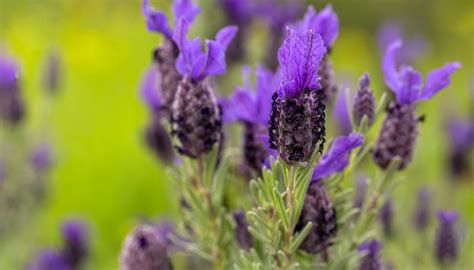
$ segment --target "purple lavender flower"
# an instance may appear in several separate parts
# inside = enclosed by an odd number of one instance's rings
[[[380,210],[379,215],[379,220],[382,227],[383,232],[386,237],[390,237],[393,233],[393,220],[394,212],[393,199],[389,198],[385,203]]]
[[[43,80],[44,88],[51,93],[53,93],[57,92],[59,87],[60,87],[61,69],[61,59],[59,53],[56,51],[51,51],[48,55],[46,60],[45,71],[44,69]]]
[[[78,269],[83,263],[88,254],[89,250],[88,236],[85,224],[79,221],[71,220],[64,223],[62,227],[63,238],[64,240],[64,245],[62,250],[62,254],[72,269]]]
[[[176,61],[176,68],[183,78],[179,84],[175,99],[173,103],[172,112],[173,134],[175,134],[181,143],[177,148],[179,152],[193,158],[197,158],[208,152],[212,149],[213,145],[221,141],[222,136],[221,127],[221,113],[213,91],[207,79],[208,76],[222,74],[226,71],[225,52],[228,46],[234,37],[238,29],[234,26],[228,26],[217,32],[215,40],[206,40],[207,51],[204,53],[201,48],[200,38],[196,38],[192,40],[188,40],[186,36],[189,28],[189,23],[181,17],[178,23],[173,38],[180,51],[179,55]]]
[[[425,39],[419,35],[415,37],[407,40],[403,45],[403,49],[397,56],[396,63],[412,63],[422,54],[426,51],[427,44]],[[403,35],[401,27],[398,23],[388,22],[380,26],[377,32],[378,42],[379,51],[383,54],[387,49],[390,44],[395,41],[403,39]]]
[[[447,64],[443,67],[432,71],[428,74],[424,87],[422,87],[422,78],[420,74],[410,66],[402,66],[398,70],[396,63],[396,55],[402,44],[400,40],[391,44],[387,50],[383,63],[383,68],[386,85],[395,93],[396,101],[390,105],[376,144],[373,153],[373,158],[376,164],[383,169],[387,168],[393,158],[397,156],[401,157],[401,163],[399,169],[404,169],[411,161],[415,145],[418,132],[417,126],[418,118],[416,115],[415,104],[419,101],[428,100],[439,91],[449,85],[451,76],[461,65],[457,62],[452,62]]]
[[[249,225],[245,217],[245,215],[244,211],[240,210],[239,211],[235,211],[233,215],[236,225],[235,232],[235,236],[240,247],[243,249],[249,250],[252,246],[253,238],[251,234],[249,233],[248,228]]]
[[[14,60],[0,51],[0,117],[4,119],[7,122],[13,125],[20,123],[24,116],[24,103],[21,94],[18,79],[19,70],[17,65]]]
[[[429,224],[431,212],[431,193],[427,187],[422,187],[424,188],[419,189],[417,196],[417,200],[414,213],[413,216],[413,222],[415,227],[417,231],[422,231],[426,230],[426,229]]]
[[[356,181],[356,190],[353,202],[353,208],[358,208],[360,212],[361,211],[364,205],[366,199],[368,186],[368,180],[364,177],[359,177]]]
[[[347,136],[342,136],[335,139],[333,144],[330,150],[324,155],[322,157],[318,163],[314,171],[312,181],[315,182],[328,177],[334,174],[342,171],[348,166],[349,162],[349,158],[352,151],[363,144],[363,137],[360,133],[354,132]]]
[[[27,270],[74,270],[68,263],[65,257],[61,254],[53,250],[46,250],[41,252],[38,256],[27,268]]]
[[[369,127],[373,124],[375,116],[375,98],[373,93],[371,89],[369,88],[370,84],[370,78],[368,73],[366,73],[359,79],[359,88],[356,93],[354,97],[353,104],[353,115],[354,121],[356,126],[360,126],[363,117],[366,116],[368,121],[368,125]]]
[[[133,270],[137,269],[146,270],[159,270],[157,269],[169,270],[173,269],[168,253],[167,246],[163,241],[156,229],[154,227],[147,225],[140,225],[127,236],[121,254],[121,270]]]
[[[348,105],[347,104],[346,95],[346,91],[342,89],[338,92],[338,95],[333,110],[333,118],[335,119],[339,132],[340,135],[347,135],[351,133],[352,131],[352,127]]]
[[[362,258],[360,263],[359,270],[379,270],[383,269],[383,264],[381,259],[380,252],[382,245],[379,241],[375,240],[371,240],[361,244],[358,248],[358,252],[361,253],[365,254]]]
[[[35,172],[40,174],[46,171],[50,168],[52,163],[51,156],[51,146],[48,144],[40,144],[34,151],[31,155],[30,159],[30,163]]]
[[[278,151],[279,156],[288,164],[293,164],[300,161],[306,161],[318,144],[321,152],[323,148],[325,132],[325,118],[323,98],[317,72],[319,64],[326,52],[321,36],[312,29],[299,34],[288,27],[288,35],[280,49],[278,54],[282,75],[281,84],[273,98],[269,132],[270,138],[270,146]]]
[[[154,67],[150,67],[146,72],[143,77],[140,89],[140,94],[143,101],[148,107],[153,114],[158,114],[162,106],[162,103],[160,95],[159,85],[160,78],[160,74]]]
[[[457,260],[459,251],[458,252],[459,247],[458,238],[456,227],[456,223],[458,219],[459,215],[456,211],[439,211],[438,215],[439,221],[439,225],[436,236],[435,245],[435,257],[438,263],[442,265],[454,263]]]
[[[464,119],[452,117],[449,121],[447,125],[447,131],[450,143],[449,163],[451,172],[454,176],[460,176],[467,172],[470,166],[469,159],[469,152],[473,149],[474,145],[474,121],[471,119]]]

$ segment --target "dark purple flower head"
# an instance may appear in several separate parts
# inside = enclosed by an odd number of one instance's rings
[[[394,227],[393,229],[394,210],[393,199],[389,198],[385,203],[380,210],[379,215],[379,219],[384,235],[388,237],[392,235]]]
[[[71,266],[75,269],[79,267],[84,261],[89,251],[88,234],[87,229],[85,224],[79,221],[73,220],[69,220],[63,224],[62,229],[64,244],[62,252],[63,255]]]
[[[453,118],[448,121],[447,129],[451,145],[454,151],[465,151],[472,148],[474,145],[474,121],[471,119],[465,119]]]
[[[140,92],[142,99],[147,105],[152,112],[158,112],[161,107],[161,100],[159,88],[159,82],[160,76],[158,72],[155,67],[150,67],[146,72],[143,77]]]
[[[426,187],[423,187],[419,189],[417,196],[417,200],[414,213],[413,216],[413,222],[415,227],[418,231],[422,231],[426,229],[428,225],[430,220],[431,210],[431,194],[430,190]]]
[[[333,11],[332,7],[333,6],[329,4],[322,10],[317,14],[313,6],[309,6],[303,19],[295,25],[295,32],[301,33],[309,29],[313,29],[323,38],[324,44],[327,49],[331,48],[337,38],[339,31],[339,22],[337,14]]]
[[[240,86],[236,88],[232,96],[226,101],[224,101],[225,107],[223,107],[224,115],[224,121],[227,122],[239,121],[259,124],[267,126],[271,111],[272,96],[276,88],[277,89],[280,82],[280,77],[278,72],[275,74],[259,65],[256,70],[256,79],[255,92],[250,84],[249,75],[250,72],[248,68],[244,68],[243,77],[244,75],[244,86]]]
[[[15,91],[17,88],[19,70],[17,65],[15,61],[11,58],[0,51],[0,91]]]
[[[345,169],[349,163],[349,159],[351,151],[363,144],[363,137],[361,133],[354,132],[347,136],[342,136],[335,139],[331,148],[320,160],[317,165],[314,171],[312,179],[313,182],[319,181],[321,179],[326,178]]]
[[[425,51],[427,46],[426,41],[422,36],[418,36],[406,40],[403,45],[403,49],[397,56],[397,63],[412,63]],[[388,22],[380,26],[377,33],[379,51],[383,54],[391,43],[397,40],[403,39],[403,35],[401,27],[398,23]]]
[[[27,270],[71,270],[73,269],[69,264],[64,256],[56,251],[52,250],[43,250],[33,262],[32,264],[27,267]]]
[[[370,78],[368,73],[366,73],[359,79],[359,88],[356,93],[353,100],[353,117],[355,125],[358,126],[360,125],[363,117],[366,116],[368,121],[367,123],[369,127],[373,124],[375,116],[375,98],[373,93],[370,88]]]
[[[240,210],[233,212],[233,217],[236,224],[235,233],[235,235],[237,242],[242,249],[249,250],[252,246],[253,242],[253,238],[249,231],[248,230],[249,225],[247,221],[245,216],[245,212],[241,210]]]
[[[278,90],[278,96],[281,98],[291,98],[298,97],[303,90],[309,90],[311,91],[318,90],[322,87],[319,82],[318,71],[319,64],[326,53],[322,38],[314,29],[307,30],[301,33],[295,32],[292,28],[287,28],[287,36],[278,53],[278,57],[282,74],[282,80],[281,85]]]
[[[335,120],[340,134],[342,135],[346,135],[350,134],[352,130],[352,126],[350,117],[349,108],[348,109],[346,94],[348,92],[343,89],[340,89],[333,110],[333,116]]]
[[[148,31],[161,32],[165,37],[171,40],[173,35],[173,31],[169,25],[168,18],[165,13],[159,10],[156,10],[150,5],[149,0],[143,0],[142,12],[145,17]],[[173,3],[173,14],[175,18],[175,22],[181,18],[183,18],[191,23],[195,19],[196,15],[200,13],[200,8],[196,5],[190,0],[175,0]]]
[[[48,144],[40,144],[34,151],[31,155],[30,160],[31,165],[34,170],[38,173],[44,172],[50,168],[52,162],[51,157],[51,146]]]
[[[438,215],[439,221],[439,228],[438,226],[435,242],[435,252],[436,260],[441,264],[449,264],[455,262],[459,254],[459,247],[457,231],[456,227],[456,223],[459,217],[459,213],[455,211],[439,211]]]
[[[223,74],[226,69],[225,52],[239,29],[235,26],[227,26],[218,31],[214,40],[205,40],[207,49],[205,53],[202,51],[201,44],[201,39],[198,37],[189,41],[186,36],[188,32],[190,23],[186,19],[182,17],[177,24],[173,35],[173,39],[180,51],[179,55],[176,61],[176,68],[181,75],[190,77],[193,82],[200,82],[208,76]]]
[[[396,57],[402,45],[402,41],[398,40],[391,43],[388,47],[386,51],[382,66],[386,85],[395,93],[398,104],[405,105],[414,104],[419,101],[428,100],[439,91],[449,85],[451,81],[451,75],[462,66],[457,62],[450,62],[441,68],[433,70],[427,75],[424,87],[422,87],[422,75],[411,66],[402,65],[399,69],[397,66]]]
[[[357,248],[358,252],[366,254],[362,257],[359,269],[362,270],[381,270],[383,265],[380,257],[380,253],[382,246],[382,245],[379,241],[375,240],[371,240],[363,243]]]

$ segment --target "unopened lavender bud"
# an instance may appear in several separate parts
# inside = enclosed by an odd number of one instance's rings
[[[249,123],[245,123],[244,144],[244,150],[245,164],[249,167],[254,171],[258,173],[260,172],[262,168],[267,157],[267,152],[266,147],[263,141],[259,136],[260,130],[261,127],[257,124]]]
[[[417,122],[417,117],[414,105],[410,104],[399,104],[395,102],[392,102],[387,109],[387,114],[385,118],[373,151],[372,156],[375,163],[382,169],[386,169],[394,158],[398,156],[401,160],[399,167],[400,170],[404,169],[411,161],[416,143],[418,132]]]
[[[426,229],[429,224],[431,212],[430,206],[431,204],[431,195],[429,190],[425,187],[423,188],[422,188],[418,191],[417,200],[414,213],[413,216],[413,222],[415,227],[417,231],[422,231],[426,230]]]
[[[356,191],[353,202],[353,207],[359,209],[359,213],[356,215],[359,215],[362,209],[366,198],[368,185],[368,180],[365,178],[358,178],[356,184]]]
[[[172,110],[173,134],[179,139],[180,144],[177,148],[179,152],[193,158],[197,158],[211,151],[212,147],[221,140],[222,133],[221,120],[221,114],[214,94],[208,81],[202,81],[196,84],[192,82],[189,78],[185,78],[180,82],[173,106]]]
[[[355,95],[353,103],[353,115],[356,126],[359,126],[361,121],[364,116],[366,116],[368,121],[368,126],[371,126],[373,123],[375,115],[375,98],[373,92],[369,89],[370,83],[370,78],[367,72],[359,81],[359,88]]]
[[[140,225],[132,232],[127,236],[121,253],[121,257],[120,261],[121,265],[121,270],[168,270],[173,269],[170,259],[168,255],[166,243],[164,243],[158,234],[156,229],[154,227],[147,225]]]
[[[170,164],[174,162],[176,158],[175,155],[172,142],[170,136],[166,130],[163,126],[159,117],[154,116],[146,129],[145,134],[145,138],[147,143],[150,148],[161,161],[167,164]]]
[[[0,117],[5,121],[13,125],[19,124],[24,117],[24,102],[20,90],[18,79],[18,73],[19,73],[17,65],[14,60],[0,52]]]
[[[74,270],[63,255],[53,250],[43,250],[38,256],[26,269],[29,270]]]
[[[379,214],[379,220],[382,227],[383,232],[386,237],[390,237],[393,233],[394,232],[393,223],[394,216],[393,201],[394,200],[390,199],[381,207]]]
[[[252,246],[253,241],[253,237],[252,236],[248,230],[249,225],[246,219],[244,211],[239,210],[241,211],[236,211],[233,215],[236,226],[235,231],[235,235],[237,242],[242,249],[244,249],[249,250]]]
[[[458,237],[456,228],[456,224],[459,214],[453,211],[452,212],[446,211],[440,211],[438,214],[439,221],[439,225],[436,233],[435,246],[435,257],[438,263],[442,265],[454,263],[457,259],[459,254],[459,248]]]
[[[298,222],[295,228],[296,232],[302,230],[308,222],[312,222],[313,226],[307,237],[301,245],[300,249],[312,254],[323,253],[330,247],[337,232],[337,218],[335,209],[324,187],[319,183],[313,182],[310,186],[304,200],[302,211]]]
[[[60,86],[61,70],[61,65],[60,56],[57,51],[52,51],[47,56],[45,68],[43,76],[43,81],[44,87],[48,92],[53,93],[57,92],[57,91]]]
[[[316,73],[320,62],[326,52],[321,36],[313,30],[306,31],[301,34],[297,34],[289,27],[288,35],[279,52],[279,59],[282,72],[282,83],[277,92],[273,97],[269,131],[270,139],[270,147],[278,151],[279,157],[286,163],[291,165],[303,161],[307,161],[314,150],[319,144],[319,151],[322,153],[325,133],[325,114],[324,95]]]
[[[375,240],[371,240],[363,243],[358,247],[358,252],[362,253],[366,253],[365,254],[362,258],[360,263],[359,270],[382,270],[383,268],[383,264],[381,258],[380,251],[382,246],[380,242]]]
[[[87,256],[89,251],[89,247],[87,231],[85,225],[78,221],[69,221],[64,224],[62,229],[63,233],[64,244],[62,252],[63,255],[66,259],[73,269],[79,269],[82,264]]]

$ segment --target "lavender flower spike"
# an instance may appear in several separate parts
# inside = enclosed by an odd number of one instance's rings
[[[354,132],[347,136],[342,136],[335,139],[333,144],[330,150],[321,158],[316,167],[313,174],[312,181],[315,182],[319,181],[321,179],[329,177],[335,173],[340,172],[346,168],[349,163],[349,159],[351,151],[363,144],[363,137],[360,133]]]
[[[447,125],[447,131],[449,139],[450,145],[449,162],[450,170],[453,176],[461,176],[469,171],[469,167],[472,165],[469,161],[469,152],[473,149],[474,145],[474,120],[470,119],[465,119],[452,117],[449,121]]]
[[[373,124],[375,115],[375,98],[373,93],[371,89],[369,88],[370,84],[370,78],[368,73],[365,73],[360,79],[359,84],[359,88],[355,95],[353,103],[353,115],[354,121],[356,126],[359,126],[361,122],[363,117],[366,116],[368,121],[368,125],[369,127]]]
[[[88,254],[89,250],[88,235],[85,225],[82,222],[71,220],[64,223],[62,230],[63,231],[64,245],[62,252],[63,255],[74,270],[79,268]]]
[[[321,87],[317,74],[318,66],[326,51],[321,36],[313,30],[306,31],[299,35],[292,29],[288,27],[288,35],[278,54],[282,76],[281,85],[273,97],[272,110],[270,121],[270,146],[278,151],[280,157],[288,164],[292,164],[302,161],[306,161],[318,144],[321,152],[323,147],[325,132],[325,117],[323,99],[323,94],[319,91]]]
[[[248,232],[248,227],[249,225],[245,217],[245,215],[244,211],[240,210],[233,213],[234,220],[236,224],[235,232],[235,236],[239,245],[241,249],[249,250],[252,246],[253,238],[249,231]]]
[[[457,259],[459,251],[458,252],[459,247],[458,238],[456,227],[456,222],[459,216],[458,212],[452,211],[439,211],[438,215],[439,221],[439,225],[436,236],[435,245],[435,253],[436,259],[440,265],[450,264],[454,263]]]
[[[18,76],[19,70],[17,65],[13,59],[4,54],[0,50],[0,117],[10,124],[15,125],[21,122],[24,116],[24,103],[21,94],[18,80]]]
[[[386,237],[390,237],[393,233],[393,226],[394,212],[393,199],[391,198],[386,201],[386,202],[382,207],[380,210],[379,215],[379,220],[382,227],[383,232]]]
[[[382,245],[379,241],[374,240],[370,240],[361,244],[358,248],[358,251],[365,254],[362,258],[359,268],[359,270],[382,270],[383,268],[383,264],[381,259],[380,252]]]
[[[340,135],[347,135],[351,133],[352,129],[351,118],[348,107],[346,97],[347,92],[343,89],[341,89],[338,93],[337,99],[333,109],[333,118],[335,119],[339,132]]]
[[[361,177],[357,179],[356,184],[356,190],[353,202],[353,206],[354,208],[358,208],[359,210],[360,211],[364,205],[366,199],[368,186],[368,181],[365,177]]]
[[[59,253],[53,250],[45,250],[40,253],[33,263],[26,268],[28,270],[73,270],[73,269],[68,263],[66,259]]]
[[[40,144],[31,155],[30,159],[31,167],[33,168],[36,173],[41,173],[47,171],[50,167],[52,163],[51,156],[51,146],[48,144]]]
[[[431,211],[430,207],[431,203],[431,194],[430,190],[426,187],[423,187],[418,191],[417,200],[414,213],[413,216],[413,220],[415,228],[419,231],[422,231],[427,230],[426,229],[429,224]]]
[[[222,29],[216,34],[216,40],[206,40],[207,50],[205,54],[201,49],[200,37],[189,41],[186,36],[189,28],[189,23],[182,17],[178,23],[173,38],[180,51],[179,55],[176,62],[176,68],[184,78],[179,83],[172,109],[172,122],[173,132],[180,141],[180,145],[177,147],[179,152],[193,158],[197,158],[209,152],[212,148],[214,144],[219,142],[222,136],[221,127],[221,113],[212,89],[206,79],[208,76],[221,74],[225,72],[226,67],[225,56],[225,51],[235,35],[237,31],[237,27],[233,26],[229,26]]]

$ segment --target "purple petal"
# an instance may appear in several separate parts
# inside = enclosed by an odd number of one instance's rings
[[[397,70],[396,58],[400,48],[401,48],[402,44],[401,40],[396,40],[390,44],[386,50],[382,65],[382,68],[386,85],[396,94],[399,92],[400,84],[399,80],[399,76]]]
[[[350,115],[346,99],[346,91],[342,90],[340,90],[338,94],[336,102],[334,106],[333,112],[333,116],[336,121],[339,131],[341,135],[348,135],[352,130]]]
[[[458,151],[464,151],[469,149],[474,146],[474,121],[467,119],[463,119],[454,118],[450,119],[447,127],[449,136],[450,142],[454,149]]]
[[[454,224],[457,220],[459,217],[459,213],[456,211],[448,211],[440,210],[438,213],[438,217],[441,223]]]
[[[196,5],[190,0],[175,0],[173,4],[173,13],[175,18],[178,19],[182,17],[189,22],[192,23],[197,15],[200,13],[200,8]]]
[[[331,148],[321,159],[318,163],[314,171],[312,178],[312,182],[315,182],[321,179],[326,178],[345,169],[349,163],[349,158],[351,151],[363,144],[363,137],[361,133],[354,132],[347,136],[342,136],[335,139],[333,144]]]
[[[215,39],[221,46],[225,51],[234,38],[238,31],[238,27],[236,26],[227,26],[218,31],[216,35]]]
[[[280,79],[277,72],[275,75],[270,71],[266,69],[261,66],[258,66],[256,72],[256,84],[258,119],[262,125],[267,126],[270,116],[271,110],[272,97],[273,93],[277,90],[280,82]]]
[[[370,77],[368,73],[367,72],[360,78],[359,83],[360,89],[365,89],[369,87],[370,85]]]
[[[460,62],[451,62],[440,68],[432,71],[427,75],[425,86],[423,90],[420,94],[418,100],[427,100],[434,96],[437,92],[446,87],[451,83],[451,76],[455,71],[461,67]]]
[[[156,67],[151,66],[146,72],[143,77],[142,82],[141,89],[140,93],[143,100],[149,107],[150,109],[154,111],[160,108],[161,102],[159,92],[159,83],[158,85],[159,77],[159,73],[156,69]]]
[[[400,86],[396,94],[397,100],[400,104],[412,104],[416,102],[420,93],[422,85],[422,78],[418,71],[414,70],[411,66],[405,66],[401,68],[399,75],[400,77]]]
[[[395,41],[403,39],[402,38],[402,33],[400,25],[396,23],[390,22],[386,23],[385,23],[378,28],[377,35],[378,44],[380,52],[385,52],[390,45]]]
[[[290,61],[292,49],[294,46],[296,40],[296,36],[293,29],[289,28],[287,28],[287,36],[283,43],[278,52],[278,58],[281,69],[282,75],[282,79],[285,81],[291,81],[293,78],[292,74],[294,73]]]
[[[317,17],[316,12],[313,6],[312,5],[308,6],[308,7],[303,19],[299,22],[295,24],[294,28],[297,33],[301,34],[305,31],[311,29],[315,29],[316,31],[316,27]]]
[[[232,102],[231,106],[232,106],[233,115],[236,120],[240,121],[249,122],[255,122],[256,104],[256,98],[254,93],[249,89],[237,88],[234,93],[232,97]]]
[[[153,9],[149,3],[149,0],[143,0],[142,8],[142,12],[145,17],[147,26],[147,29],[150,31],[159,32],[163,34],[167,37],[171,39],[172,35],[172,31],[168,24],[168,19],[167,17],[162,11]]]
[[[207,52],[205,69],[203,74],[204,76],[217,75],[225,73],[226,69],[225,54],[225,49],[221,46],[219,42],[210,40],[206,40]]]
[[[381,250],[382,246],[382,245],[379,241],[375,240],[370,240],[372,241],[367,241],[362,243],[357,249],[360,252],[367,252],[371,254],[375,254],[379,252]]]
[[[13,59],[4,54],[0,51],[0,88],[3,89],[16,89],[17,85],[18,76],[19,70],[17,65]]]
[[[253,4],[252,0],[219,0],[219,2],[230,19],[235,22],[242,22],[247,23],[251,18],[254,14]]]
[[[332,5],[328,5],[316,16],[316,30],[321,36],[324,42],[324,44],[327,48],[331,47],[337,38],[339,31],[339,22],[337,14],[332,10]]]

